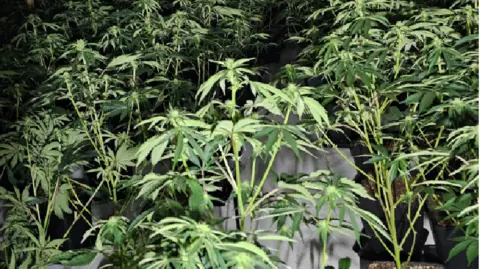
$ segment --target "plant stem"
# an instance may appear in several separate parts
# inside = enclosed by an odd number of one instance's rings
[[[327,237],[325,241],[322,246],[322,254],[320,266],[320,269],[324,269],[326,264],[328,260],[327,245],[328,247],[328,230],[327,233]],[[331,207],[329,206],[328,212],[326,220],[326,227],[329,227],[332,211]]]
[[[234,153],[235,169],[236,176],[235,174],[237,189],[237,197],[240,216],[241,221],[240,224],[242,232],[244,230],[245,220],[245,213],[242,194],[242,184],[240,170],[239,155],[236,143],[235,144],[235,139],[233,136],[231,141]]]
[[[276,156],[279,150],[281,145],[281,141],[283,134],[284,133],[279,133],[279,135],[275,144],[274,152],[272,154],[266,170],[263,175],[262,179],[257,187],[255,192],[247,208],[247,211],[253,211],[253,204],[255,200],[258,196],[267,178],[272,167]],[[292,105],[290,104],[287,110],[287,112],[284,120],[283,125],[286,125],[288,121],[292,108]]]

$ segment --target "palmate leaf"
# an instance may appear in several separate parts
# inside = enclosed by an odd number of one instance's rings
[[[133,166],[136,164],[131,161],[135,159],[135,155],[138,150],[137,147],[129,148],[125,143],[120,146],[120,147],[115,155],[115,160],[116,166],[123,169],[129,166]]]
[[[303,97],[304,101],[310,113],[318,124],[321,126],[325,125],[329,126],[329,120],[327,112],[323,106],[318,102],[312,98],[310,97]]]
[[[152,165],[156,165],[162,158],[169,143],[169,141],[168,139],[164,139],[164,140],[154,147],[151,153],[151,161]]]
[[[83,251],[69,251],[60,253],[49,258],[48,263],[51,264],[56,264],[60,263],[64,265],[65,266],[86,266],[92,263],[95,258],[98,254],[94,251],[87,251],[81,250]]]
[[[159,175],[154,173],[150,173],[145,176],[139,181],[134,184],[135,186],[139,186],[140,190],[137,196],[137,198],[144,196],[145,197],[152,198],[150,199],[155,200],[162,189],[166,181],[170,179],[170,175]]]
[[[294,190],[303,196],[301,197],[313,204],[315,204],[315,201],[313,197],[308,190],[308,189],[301,185],[297,184],[288,184],[284,182],[280,181],[278,184],[278,187],[282,189]]]
[[[129,55],[121,55],[113,59],[112,60],[108,65],[107,68],[122,66],[128,63],[129,64],[133,63],[142,55],[131,55],[127,54]]]
[[[258,236],[257,239],[263,241],[279,241],[292,242],[296,242],[296,241],[288,237],[280,235],[273,234],[271,235],[266,235]]]
[[[293,150],[297,157],[298,158],[300,159],[300,155],[297,143],[295,138],[291,133],[286,130],[283,130],[283,137],[292,150]]]
[[[190,189],[189,205],[190,209],[201,213],[204,211],[206,203],[205,201],[203,188],[202,187],[197,180],[192,179],[188,179],[187,183]]]
[[[184,145],[184,136],[182,132],[181,131],[178,135],[177,140],[177,144],[175,148],[174,156],[173,161],[173,169],[175,168],[177,163],[181,160],[184,150],[183,151]]]
[[[255,133],[262,127],[260,124],[261,121],[260,120],[245,118],[240,120],[234,125],[233,129],[233,133]]]
[[[55,215],[61,219],[63,219],[65,213],[69,214],[73,213],[69,206],[69,194],[70,186],[67,184],[62,184],[58,189],[54,199],[53,206],[54,211]]]
[[[263,250],[252,244],[247,242],[239,242],[235,243],[223,243],[218,245],[218,249],[219,248],[232,251],[244,251],[249,252],[258,256],[259,257],[273,268],[277,268],[272,262],[270,258],[268,256]]]
[[[224,79],[226,75],[226,71],[222,71],[212,76],[200,86],[196,95],[195,98],[198,99],[198,102],[202,102],[205,97],[210,93],[213,87],[219,80]]]
[[[155,136],[149,139],[144,143],[141,145],[136,154],[137,160],[137,166],[141,164],[152,151],[152,150],[156,149],[158,145],[162,146],[162,143],[165,143],[165,141],[169,142],[172,137],[173,137],[174,133],[173,131],[169,131],[159,136]],[[161,158],[160,153],[158,148],[155,152],[155,160],[160,160]],[[152,163],[153,166],[157,163]]]

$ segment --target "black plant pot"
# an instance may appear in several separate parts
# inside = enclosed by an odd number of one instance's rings
[[[451,259],[447,261],[450,251],[460,242],[455,240],[456,238],[464,236],[464,234],[461,230],[455,229],[455,227],[439,225],[435,218],[430,216],[431,228],[435,242],[437,257],[445,266],[445,269],[478,269],[478,257],[469,266],[466,254],[466,250],[462,251]]]
[[[362,219],[362,222],[364,227],[362,231],[367,237],[361,237],[360,244],[356,243],[353,249],[358,253],[361,259],[380,261],[393,261],[393,257],[387,252],[381,242],[377,237],[372,229],[367,222]],[[429,234],[428,230],[424,229],[424,214],[422,209],[421,217],[420,215],[412,226],[417,233],[414,243],[414,236],[411,230],[403,245],[404,249],[401,253],[401,258],[404,262],[407,260],[411,246],[413,245],[413,252],[411,257],[411,261],[421,261],[422,257],[422,250]],[[410,228],[410,224],[407,217],[408,211],[408,205],[404,204],[400,204],[395,209],[396,231],[399,241],[403,239]],[[386,219],[382,208],[379,202],[361,198],[360,200],[359,207],[376,215],[386,226]],[[411,205],[411,218],[412,220],[418,209],[418,205]],[[385,242],[387,247],[393,252],[393,245],[384,238],[382,237],[382,241]]]

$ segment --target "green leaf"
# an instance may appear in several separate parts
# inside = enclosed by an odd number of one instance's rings
[[[203,188],[202,187],[197,180],[189,179],[187,183],[190,189],[189,206],[191,210],[196,211],[202,213],[204,210],[204,205],[205,205]]]
[[[48,261],[49,264],[60,263],[61,263],[66,266],[85,266],[90,264],[95,258],[97,254],[96,252],[92,251],[69,251],[61,253],[60,253],[51,257]]]
[[[327,113],[327,112],[321,104],[312,98],[308,97],[304,97],[304,101],[311,114],[318,124],[321,125],[325,124],[329,125],[329,119]]]
[[[340,259],[338,265],[339,263],[339,268],[337,269],[350,269],[351,263],[351,259],[347,257]]]
[[[384,156],[375,155],[370,158],[370,159],[363,163],[366,164],[371,164],[383,161],[387,161],[389,159]]]
[[[86,266],[92,263],[95,258],[97,255],[97,253],[92,251],[88,251],[88,252],[79,253],[79,254],[66,261],[63,261],[62,264],[66,266]]]
[[[253,133],[257,132],[260,127],[259,123],[261,122],[258,120],[247,118],[245,118],[240,120],[234,125],[233,130],[234,133]]]
[[[282,91],[271,85],[265,83],[257,82],[251,82],[251,85],[267,99],[277,97],[290,104],[293,104],[293,102],[289,96]],[[269,93],[272,92],[273,96]]]
[[[134,219],[130,224],[127,230],[128,231],[134,231],[134,228],[135,230],[137,224],[141,222],[151,214],[153,214],[155,209],[156,208],[151,208],[143,212]]]
[[[263,235],[258,237],[258,240],[269,241],[283,241],[292,242],[296,242],[296,241],[285,236],[279,235]]]
[[[466,36],[456,42],[455,46],[458,46],[465,43],[475,40],[479,38],[479,35],[477,34],[471,34],[473,35]]]
[[[132,55],[126,54],[128,55],[121,55],[115,58],[108,64],[107,68],[110,68],[123,65],[126,63],[132,63],[136,61],[140,56],[141,55]]]
[[[265,145],[265,148],[268,153],[270,151],[277,140],[279,135],[280,131],[279,129],[275,129],[274,131],[269,134],[267,141]]]
[[[117,151],[115,158],[116,162],[118,165],[129,166],[134,166],[135,164],[131,162],[135,157],[137,150],[136,148],[132,148],[128,149],[127,145],[124,143]]]
[[[462,251],[466,250],[468,246],[471,243],[468,241],[464,241],[459,243],[451,250],[447,259],[447,261],[461,253]]]
[[[297,145],[296,140],[290,132],[286,130],[283,130],[283,136],[290,147],[294,152],[298,159],[299,157],[300,159],[300,153]]]
[[[199,98],[197,102],[201,102],[211,90],[215,83],[221,79],[225,77],[225,73],[222,71],[212,76],[200,86],[195,98]]]
[[[227,243],[219,244],[218,247],[221,248],[234,251],[240,249],[250,252],[260,257],[261,258],[267,263],[273,267],[276,268],[272,263],[268,256],[263,250],[252,244],[247,242],[239,242],[235,243]]]
[[[423,93],[419,92],[414,94],[408,96],[408,97],[404,102],[404,103],[409,104],[416,103],[420,102],[420,100],[423,95]]]
[[[141,145],[137,153],[137,166],[141,164],[152,150],[154,148],[165,139],[167,134],[163,134],[160,136],[155,136],[149,139],[144,143]]]
[[[8,269],[17,269],[16,264],[15,252],[13,250],[10,258],[10,261]]]
[[[420,102],[419,109],[420,112],[422,112],[429,108],[432,104],[436,96],[437,95],[433,92],[429,92],[424,95],[423,96]]]
[[[158,145],[153,148],[151,158],[152,166],[155,166],[162,158],[169,141],[166,137],[164,141],[163,141]]]
[[[393,161],[390,165],[389,178],[389,182],[390,184],[396,179],[398,175],[399,165],[399,161],[395,160],[397,161]]]
[[[473,239],[471,244],[470,245],[467,249],[466,255],[467,255],[468,264],[471,264],[474,260],[474,259],[478,257],[479,253],[478,249],[479,249],[478,243],[478,239]]]
[[[299,212],[295,214],[294,215],[292,218],[292,223],[291,227],[292,233],[292,237],[295,232],[300,231],[301,224],[303,219],[304,212]]]
[[[173,170],[176,166],[177,162],[181,159],[181,155],[183,154],[183,148],[184,144],[183,137],[183,133],[180,132],[177,138],[177,144],[175,150],[172,167]]]
[[[27,255],[27,257],[17,269],[28,269],[32,268],[31,261],[32,263],[32,257],[31,255]]]
[[[71,214],[73,212],[72,211],[69,206],[69,194],[70,186],[67,184],[62,184],[58,189],[53,202],[54,202],[53,207],[55,215],[61,219],[64,217],[63,213]]]
[[[295,184],[288,184],[282,181],[281,180],[278,184],[278,187],[283,189],[287,189],[296,191],[301,194],[302,194],[305,199],[313,204],[315,204],[315,201],[313,197],[309,191],[308,190],[308,189],[303,186]]]

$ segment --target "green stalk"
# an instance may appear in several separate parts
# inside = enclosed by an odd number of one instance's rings
[[[251,171],[250,187],[253,189],[255,181],[256,162],[256,158],[257,159],[255,155],[253,155],[252,166],[251,170],[252,172]]]
[[[391,185],[392,184],[386,184],[387,186],[387,197],[386,197],[389,207],[390,210],[384,208],[384,213],[385,211],[386,216],[388,216],[387,220],[388,220],[390,232],[394,249],[394,257],[395,263],[397,268],[402,268],[402,264],[400,256],[401,249],[398,244],[398,239],[397,237],[395,213],[394,202],[393,191]]]
[[[236,179],[237,189],[237,197],[240,216],[241,220],[240,227],[242,231],[244,230],[245,220],[245,212],[242,195],[242,184],[240,170],[240,166],[239,155],[236,143],[235,142],[235,138],[234,140],[233,136],[231,141],[234,153],[235,165],[235,170],[236,176],[235,174]]]
[[[328,239],[328,235],[326,241],[327,242],[323,242],[322,251],[322,256],[320,265],[320,269],[324,269],[326,264],[328,260],[327,245]],[[327,217],[326,219],[327,227],[329,227],[331,217],[332,213],[332,208],[329,206]]]
[[[37,195],[36,188],[37,188],[35,179],[34,178],[32,175],[33,175],[31,168],[32,164],[31,161],[31,157],[29,149],[28,135],[27,134],[26,141],[27,157],[30,168],[29,169],[30,173],[32,177],[33,187],[34,196],[37,197]],[[35,208],[36,208],[38,220],[41,221],[40,212],[38,204],[37,203]]]
[[[258,196],[267,178],[272,167],[276,156],[280,148],[281,144],[281,140],[283,136],[283,133],[280,133],[275,144],[274,152],[272,154],[266,170],[264,173],[262,178],[252,198],[251,199],[249,204],[247,208],[247,211],[253,211],[253,204],[255,200]],[[284,120],[283,125],[286,125],[288,121],[292,109],[292,105],[290,104],[287,110],[287,112]]]
[[[242,194],[242,185],[240,169],[240,165],[239,154],[234,135],[232,135],[231,140],[234,155],[235,167],[235,174],[237,189],[237,198],[239,210],[240,218],[241,219],[240,223],[240,227],[243,232],[245,224],[245,212]],[[231,81],[232,85],[232,93],[231,98],[233,106],[232,111],[232,122],[236,115],[235,111],[236,97],[236,93],[239,87],[236,81]]]
[[[101,182],[99,184],[97,188],[96,188],[91,196],[84,206],[83,206],[81,210],[77,215],[73,221],[71,225],[65,234],[64,233],[63,239],[66,239],[71,231],[71,230],[75,224],[79,219],[82,215],[85,210],[87,210],[87,208],[93,200],[95,196],[106,181],[104,177]]]

